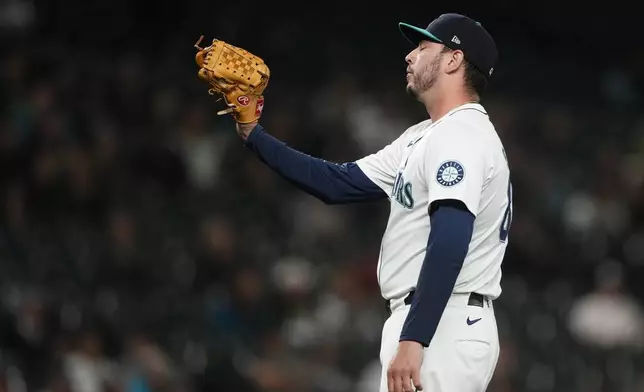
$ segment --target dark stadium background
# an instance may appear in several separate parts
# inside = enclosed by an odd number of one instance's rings
[[[504,269],[503,294],[495,303],[503,349],[490,391],[644,392],[644,57],[641,16],[627,3],[505,2],[385,2],[180,2],[3,0],[0,4],[1,66],[0,169],[2,184],[0,244],[0,392],[200,392],[204,391],[311,392],[376,391],[379,374],[378,352],[381,327],[386,315],[375,280],[375,265],[388,211],[388,203],[328,207],[280,179],[243,148],[230,118],[214,115],[220,106],[196,77],[193,45],[200,35],[229,41],[264,58],[272,71],[262,121],[269,132],[306,153],[335,161],[350,161],[377,150],[425,115],[423,108],[404,92],[404,56],[410,48],[396,29],[398,20],[423,26],[443,12],[461,12],[480,20],[496,38],[502,55],[484,102],[507,147],[514,184],[514,217]]]

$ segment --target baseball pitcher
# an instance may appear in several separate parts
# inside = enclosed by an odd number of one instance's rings
[[[406,59],[407,91],[426,107],[428,119],[408,128],[396,139],[380,150],[353,162],[335,163],[309,156],[293,149],[270,135],[258,122],[264,107],[263,93],[271,74],[262,59],[217,39],[208,48],[200,48],[196,57],[200,78],[210,83],[211,93],[223,96],[228,108],[220,113],[231,113],[237,121],[237,131],[250,151],[282,177],[328,204],[350,203],[387,198],[390,203],[390,215],[383,237],[376,275],[390,315],[383,325],[380,357],[383,367],[380,392],[408,392],[424,390],[434,392],[483,392],[492,378],[499,354],[499,340],[493,304],[501,292],[501,266],[506,248],[513,211],[509,168],[503,145],[479,97],[493,73],[498,54],[495,42],[481,24],[463,15],[451,13],[440,16],[423,29],[404,23],[398,24],[403,36],[414,45]]]

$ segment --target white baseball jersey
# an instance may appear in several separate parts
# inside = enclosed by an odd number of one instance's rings
[[[382,295],[386,299],[398,298],[415,288],[425,255],[430,229],[429,207],[432,202],[443,199],[461,200],[475,217],[473,233],[468,252],[454,289],[455,294],[475,292],[495,299],[500,295],[501,265],[507,245],[509,227],[512,216],[512,194],[509,169],[503,145],[484,108],[478,103],[469,103],[453,109],[435,122],[427,120],[410,127],[393,142],[377,152],[355,162],[368,177],[388,194],[391,203],[389,220],[382,240],[377,273]]]

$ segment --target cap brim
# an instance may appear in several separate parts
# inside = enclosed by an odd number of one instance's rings
[[[399,24],[399,28],[404,37],[414,45],[418,45],[422,40],[427,40],[439,43],[443,43],[440,39],[426,30],[406,23],[400,22]]]

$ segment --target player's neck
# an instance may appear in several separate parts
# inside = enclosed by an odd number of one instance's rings
[[[470,103],[478,103],[479,99],[478,96],[473,96],[469,94],[461,94],[454,93],[452,94],[444,94],[432,97],[430,96],[424,98],[423,103],[425,106],[426,110],[432,121],[436,121],[454,109],[463,105]]]

